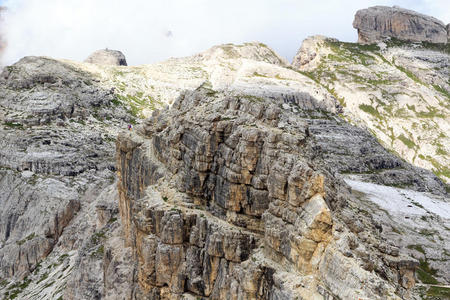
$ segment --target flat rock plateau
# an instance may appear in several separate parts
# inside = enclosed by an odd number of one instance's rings
[[[447,27],[439,20],[398,8],[375,7],[356,13],[354,25],[359,31],[359,43],[347,43],[319,35],[305,39],[291,65],[263,43],[223,44],[189,57],[171,59],[153,65],[127,66],[125,57],[120,51],[100,50],[83,62],[28,56],[0,72],[0,299],[15,299],[448,299],[450,295],[450,213],[449,192],[450,112],[450,52]],[[423,31],[398,29],[406,23],[424,27]],[[388,29],[384,26],[374,25],[373,21],[399,25]],[[380,9],[392,12],[379,19]]]

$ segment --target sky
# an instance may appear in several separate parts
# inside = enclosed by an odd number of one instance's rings
[[[95,50],[106,48],[120,50],[125,54],[129,65],[135,65],[158,62],[173,57],[188,56],[205,50],[217,44],[259,41],[268,45],[290,62],[301,45],[302,40],[311,35],[320,34],[351,42],[357,41],[357,31],[351,26],[356,10],[376,5],[396,5],[436,17],[446,24],[450,22],[450,5],[448,0],[377,0],[225,0],[54,0],[0,0],[0,5],[6,6],[8,10],[0,24],[0,33],[7,42],[7,46],[0,58],[0,64],[11,64],[28,55],[41,55],[82,61]]]

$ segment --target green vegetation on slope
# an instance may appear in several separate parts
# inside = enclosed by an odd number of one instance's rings
[[[447,151],[441,146],[434,144],[437,157],[425,156],[418,153],[422,135],[420,131],[430,132],[434,130],[439,130],[437,118],[446,119],[446,112],[430,104],[430,100],[412,85],[404,81],[409,79],[429,90],[430,95],[434,95],[439,104],[443,108],[449,108],[450,92],[440,85],[430,84],[420,77],[416,71],[408,69],[405,65],[395,62],[395,58],[391,63],[383,54],[383,51],[376,45],[364,45],[327,40],[323,43],[332,52],[323,56],[314,69],[307,72],[300,72],[324,87],[345,106],[344,102],[337,92],[337,87],[344,88],[350,83],[356,89],[366,94],[371,103],[363,104],[357,103],[357,107],[365,113],[373,117],[369,129],[373,134],[385,132],[391,141],[379,140],[399,155],[394,149],[395,141],[400,141],[415,153],[412,159],[413,163],[417,156],[432,165],[432,171],[446,182],[450,177],[450,170],[441,159],[447,155]],[[427,43],[411,43],[394,40],[387,42],[387,47],[402,47],[438,51],[449,54],[450,45],[439,45]],[[393,135],[392,118],[411,125],[413,132]],[[402,103],[407,97],[417,99],[418,104]],[[387,70],[394,68],[405,75],[400,77],[397,72],[384,71],[381,65],[385,65]],[[412,138],[418,130],[417,140]],[[404,89],[405,84],[410,88]],[[352,121],[349,117],[341,116]]]
[[[157,108],[162,106],[162,102],[153,98],[149,95],[145,95],[141,92],[137,92],[136,94],[132,95],[128,94],[124,96],[119,94],[115,96],[117,97],[111,102],[115,105],[124,105],[134,117],[140,118],[144,118],[142,111],[145,109],[153,110]]]
[[[379,113],[375,108],[370,105],[361,104],[360,106],[359,104],[359,108],[363,111],[377,118],[381,118],[380,114]]]

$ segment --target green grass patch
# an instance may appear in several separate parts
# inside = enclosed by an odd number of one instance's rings
[[[412,201],[411,203],[416,206],[420,208],[424,209],[426,208],[422,207],[424,206],[419,203],[415,201]]]
[[[244,99],[246,99],[250,101],[251,102],[263,102],[264,100],[264,98],[252,95],[239,95],[239,98]]]
[[[421,81],[416,75],[407,69],[401,66],[397,65],[395,65],[396,68],[402,72],[408,77],[417,83],[424,85],[427,85]]]
[[[106,236],[105,232],[101,231],[100,231],[96,233],[94,233],[91,237],[91,242],[94,244],[98,244],[101,240],[105,238]]]
[[[111,100],[111,103],[116,106],[118,106],[122,104],[122,102],[117,98],[113,98],[115,99]]]
[[[33,233],[29,235],[25,238],[21,240],[17,241],[16,240],[16,244],[20,245],[19,246],[24,244],[27,241],[31,240],[36,236],[35,233]]]
[[[262,74],[257,73],[259,72],[254,72],[252,75],[255,77],[261,77],[266,78],[268,77]]]
[[[415,48],[420,48],[441,52],[448,54],[450,54],[450,44],[435,43],[423,42],[415,42],[403,41],[396,38],[390,38],[390,40],[386,41],[387,46],[390,47],[405,47],[410,48],[413,44]]]
[[[421,235],[426,236],[428,237],[433,236],[438,232],[434,230],[425,229],[421,229],[419,232]]]
[[[16,299],[19,294],[25,289],[28,287],[31,282],[31,279],[28,279],[27,277],[21,282],[19,282],[12,285],[8,287],[8,291],[9,292],[5,293],[4,300],[11,299]]]
[[[116,99],[112,100],[113,105],[124,105],[128,108],[128,113],[137,118],[143,118],[142,112],[144,109],[148,109],[153,110],[162,105],[162,102],[153,98],[149,95],[144,95],[143,91],[138,91],[133,95],[129,94],[125,95],[116,95]]]
[[[440,283],[434,278],[435,273],[436,275],[437,270],[431,268],[428,263],[427,260],[419,260],[419,266],[417,270],[417,276],[419,280],[423,283],[428,284],[436,284]]]
[[[24,129],[23,124],[12,122],[5,122],[3,125],[10,128],[23,130]]]
[[[428,296],[437,297],[435,298],[442,299],[450,299],[450,288],[444,287],[439,287],[433,286],[429,288],[426,294]]]
[[[441,112],[437,110],[438,109],[430,106],[428,108],[428,112],[417,112],[416,115],[421,118],[445,118],[446,116]]]
[[[430,162],[433,166],[434,167],[433,171],[437,177],[445,177],[450,178],[450,168],[447,166],[441,164],[434,158],[430,156],[426,156],[426,160]]]
[[[9,284],[8,280],[4,279],[3,278],[0,282],[0,288],[3,288]]]
[[[416,147],[415,143],[411,140],[406,137],[402,134],[399,137],[398,135],[398,139],[404,143],[408,148],[413,149]]]
[[[413,249],[419,252],[420,252],[425,255],[426,254],[425,251],[421,245],[408,245],[407,248],[409,249]]]
[[[359,104],[359,109],[360,109],[365,112],[377,118],[381,118],[380,114],[379,113],[375,108],[370,105],[361,104],[360,106]]]
[[[113,222],[117,221],[117,218],[116,217],[112,217],[108,220],[108,224],[115,223]]]
[[[52,281],[48,283],[42,288],[45,289],[51,286],[56,282],[54,281]]]
[[[91,257],[95,257],[99,258],[103,257],[104,253],[104,245],[100,245],[91,255]]]
[[[448,155],[447,150],[446,152],[443,148],[439,147],[438,147],[436,151],[436,154],[439,155],[446,156]]]
[[[325,41],[326,45],[330,47],[337,55],[339,57],[339,61],[347,61],[355,63],[359,63],[365,66],[372,64],[374,62],[374,58],[366,52],[372,53],[381,50],[378,46],[374,44],[368,45],[362,45],[357,43],[353,43],[334,41]]]
[[[64,254],[62,255],[58,258],[58,260],[61,264],[65,259],[69,257],[69,255],[68,254]]]
[[[38,284],[43,281],[47,279],[49,274],[47,273],[49,272],[45,272],[40,278],[37,282],[37,284]]]
[[[438,85],[432,85],[436,91],[440,92],[442,94],[448,99],[450,99],[450,92]]]

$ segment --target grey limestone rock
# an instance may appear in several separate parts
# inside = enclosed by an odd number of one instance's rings
[[[23,299],[241,299],[408,299],[415,282],[415,269],[425,253],[439,280],[448,281],[448,263],[442,259],[450,249],[438,242],[448,240],[448,234],[440,232],[436,243],[426,230],[420,239],[416,224],[431,225],[432,229],[449,227],[447,218],[435,218],[431,210],[405,220],[401,212],[381,209],[369,198],[387,187],[379,184],[407,186],[408,190],[389,187],[388,203],[397,201],[395,195],[402,193],[413,203],[425,197],[423,192],[435,193],[433,203],[442,204],[446,192],[443,183],[430,172],[412,166],[388,151],[362,126],[351,125],[341,115],[338,92],[308,77],[285,67],[285,62],[263,44],[251,43],[239,46],[222,45],[190,58],[174,59],[155,67],[136,68],[85,64],[39,57],[26,57],[0,74],[0,245],[0,297]],[[319,62],[326,43],[345,54],[345,47],[364,49],[361,45],[340,45],[337,40],[310,38],[299,68]],[[426,56],[414,51],[426,62],[441,66],[443,76],[420,76],[428,85],[440,83],[445,78],[447,61],[437,54]],[[120,131],[142,114],[136,104],[170,103],[171,107],[147,105],[149,118],[127,131]],[[356,58],[363,57],[365,66],[369,66],[373,56],[351,56],[342,62],[358,65]],[[145,95],[150,81],[158,94]],[[415,250],[416,239],[426,253]],[[407,59],[418,62],[415,54]]]
[[[395,38],[406,41],[418,42],[447,43],[448,37],[448,32],[443,22],[433,17],[425,15],[409,10],[398,7],[376,6],[357,11],[352,26],[358,30],[358,42],[365,44],[375,43],[389,37]]]
[[[85,61],[85,62],[90,63],[104,65],[127,66],[127,64],[125,56],[121,51],[115,50],[105,49],[101,49],[103,50],[98,50],[91,54]]]
[[[386,294],[404,296],[414,284],[415,260],[400,255],[394,246],[379,236],[377,226],[367,215],[354,218],[354,212],[347,208],[355,205],[353,196],[349,194],[338,173],[346,171],[396,171],[417,178],[417,188],[445,194],[442,183],[432,174],[410,167],[388,152],[367,132],[323,113],[311,117],[308,111],[286,101],[280,108],[280,99],[260,98],[256,101],[224,92],[211,95],[208,89],[201,87],[197,91],[183,93],[170,109],[157,111],[133,132],[120,134],[116,143],[119,180],[119,208],[126,240],[137,258],[137,295],[156,297],[180,297],[185,294],[214,299],[237,298],[241,299],[304,298],[322,295],[350,298],[360,292],[370,299],[380,299]],[[346,235],[359,243],[359,251],[349,252],[348,248],[335,241]],[[291,281],[303,282],[306,291],[289,285]],[[315,284],[304,282],[304,276],[313,276]],[[366,275],[373,270],[388,276]],[[347,264],[352,271],[343,272],[342,266]],[[337,226],[345,233],[335,233]],[[364,153],[364,158],[351,159]],[[361,261],[361,265],[354,264],[355,260]],[[341,288],[354,281],[348,288]]]
[[[83,240],[90,238],[85,236],[95,227],[97,222],[93,221],[89,228],[69,233],[79,213],[85,215],[89,203],[95,202],[99,193],[114,180],[115,167],[114,162],[113,133],[120,127],[125,127],[128,114],[125,109],[112,103],[114,96],[112,89],[105,89],[90,74],[64,62],[42,57],[26,57],[15,64],[4,69],[0,76],[0,191],[0,275],[1,279],[20,280],[38,272],[39,267],[53,252],[64,253],[80,248]],[[115,212],[106,206],[104,217],[112,218]],[[89,273],[89,269],[95,269],[96,261],[93,265],[87,264],[84,272]],[[109,220],[99,220],[99,226],[104,226]],[[112,130],[109,134],[103,130],[106,125]]]

